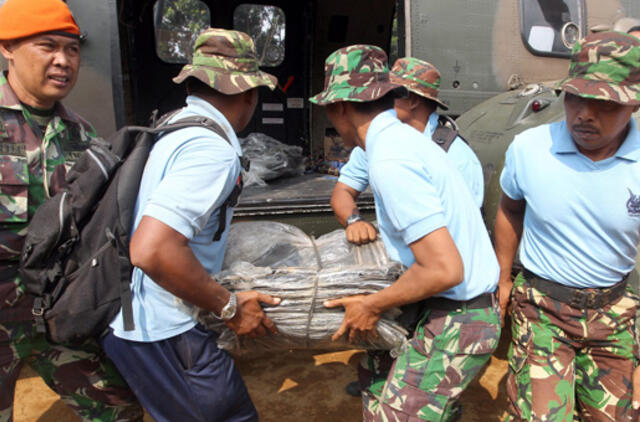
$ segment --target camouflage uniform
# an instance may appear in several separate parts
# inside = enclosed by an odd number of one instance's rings
[[[631,374],[636,360],[637,346],[634,340],[635,318],[638,307],[638,297],[629,290],[618,300],[599,309],[579,309],[549,297],[530,285],[519,274],[512,291],[512,342],[509,352],[509,374],[507,382],[507,391],[509,399],[509,415],[506,421],[559,421],[572,420],[575,408],[579,408],[583,420],[606,421],[632,421],[631,400]]]
[[[498,343],[500,335],[499,309],[496,300],[492,308],[468,309],[464,306],[455,311],[429,310],[425,313],[406,350],[397,357],[382,391],[378,393],[379,383],[374,383],[367,392],[363,393],[366,403],[365,420],[378,421],[404,421],[408,420],[443,421],[452,421],[460,417],[462,409],[458,403],[461,394],[489,360]]]
[[[549,293],[558,282],[541,280],[545,284],[533,285],[540,278],[527,272],[526,277],[521,274],[515,280],[511,294],[512,341],[509,352],[509,371],[507,383],[509,411],[506,421],[637,421],[639,415],[631,409],[632,391],[632,372],[638,361],[638,347],[635,337],[639,299],[628,285],[620,297],[599,307],[567,303],[579,296],[593,298],[606,293],[611,289],[565,287],[563,300],[558,300],[558,292],[552,298]],[[557,89],[584,98],[608,101],[630,106],[640,105],[640,43],[632,36],[614,32],[590,34],[573,48],[568,77],[559,83]],[[525,192],[527,210],[535,199],[530,192]],[[563,224],[550,218],[544,222],[555,229]],[[541,214],[545,211],[538,202],[532,206]],[[609,231],[617,228],[608,226],[600,228]],[[543,162],[538,159],[535,164],[544,167]],[[556,246],[557,240],[546,240]],[[566,239],[567,232],[561,231],[561,235]],[[625,286],[622,281],[613,286]],[[585,224],[581,219],[576,225]],[[525,225],[525,230],[534,230]],[[576,208],[585,204],[575,204]]]
[[[17,271],[17,265],[30,218],[41,203],[64,188],[66,171],[70,163],[95,135],[93,127],[58,102],[54,114],[44,132],[27,109],[23,107],[9,85],[4,75],[0,75],[0,209],[0,421],[11,420],[15,383],[24,362],[28,362],[52,389],[85,420],[132,420],[141,419],[143,411],[111,362],[104,355],[97,343],[91,340],[72,347],[49,344],[43,334],[36,333],[31,314],[33,298],[27,295]]]

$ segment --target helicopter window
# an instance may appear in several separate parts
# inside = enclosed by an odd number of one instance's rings
[[[252,4],[241,4],[234,11],[233,19],[234,25],[234,29],[242,31],[250,35],[254,40],[258,59],[261,66],[275,67],[279,65],[284,61],[285,51],[285,16],[283,10],[275,6]]]
[[[170,63],[188,63],[191,59],[194,44],[199,33],[210,26],[210,11],[206,4],[199,0],[158,0],[154,5],[153,10],[156,46],[156,53],[161,60]]]
[[[584,0],[520,0],[521,12],[521,35],[526,46],[532,53],[537,55],[566,57],[570,55],[571,47],[576,40],[584,35],[584,9]]]

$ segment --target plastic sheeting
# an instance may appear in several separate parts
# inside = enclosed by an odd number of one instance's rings
[[[304,158],[302,152],[302,147],[287,145],[263,133],[251,133],[245,138],[240,138],[239,141],[244,155],[251,160],[250,171],[244,173],[244,183],[246,187],[254,184],[265,186],[267,181],[283,176],[294,176],[304,174]]]
[[[331,341],[331,337],[341,325],[344,315],[344,308],[327,309],[322,305],[325,300],[358,294],[370,294],[389,286],[403,273],[405,267],[389,259],[381,241],[357,247],[347,242],[343,230],[337,230],[314,240],[296,227],[276,222],[246,222],[231,225],[222,273],[216,275],[217,280],[231,291],[255,290],[282,298],[279,306],[264,306],[265,313],[276,323],[280,334],[256,338],[240,337],[209,312],[200,312],[198,317],[201,323],[220,334],[218,341],[221,348],[236,352],[299,349],[341,349],[354,347],[372,349],[397,350],[406,342],[407,332],[395,319],[402,313],[395,309],[384,314],[377,325],[378,336],[376,340],[368,339],[354,345],[347,342],[345,337],[335,342]]]

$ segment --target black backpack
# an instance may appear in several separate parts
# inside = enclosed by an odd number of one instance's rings
[[[462,137],[459,133],[458,127],[454,120],[445,115],[438,115],[438,124],[432,135],[432,140],[447,153],[454,140],[458,137],[468,144],[467,140]]]
[[[98,337],[105,333],[109,324],[122,307],[125,330],[133,330],[130,282],[133,268],[129,256],[129,245],[136,201],[142,175],[149,153],[159,134],[164,134],[187,127],[200,126],[212,130],[228,142],[227,136],[217,123],[204,117],[189,117],[170,124],[148,127],[128,126],[119,130],[106,141],[99,139],[92,140],[87,150],[83,152],[68,173],[66,190],[47,200],[36,212],[29,225],[21,257],[20,272],[27,291],[35,297],[33,312],[38,331],[46,333],[52,342],[71,342],[92,336]],[[235,205],[243,184],[239,177],[235,188],[221,209],[219,229],[214,240],[218,240],[224,230],[226,207]],[[166,122],[171,116],[161,120]]]

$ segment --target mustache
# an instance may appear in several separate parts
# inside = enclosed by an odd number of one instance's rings
[[[585,124],[576,124],[571,127],[575,131],[584,132],[588,132],[599,133],[599,130],[595,127],[591,125]]]

